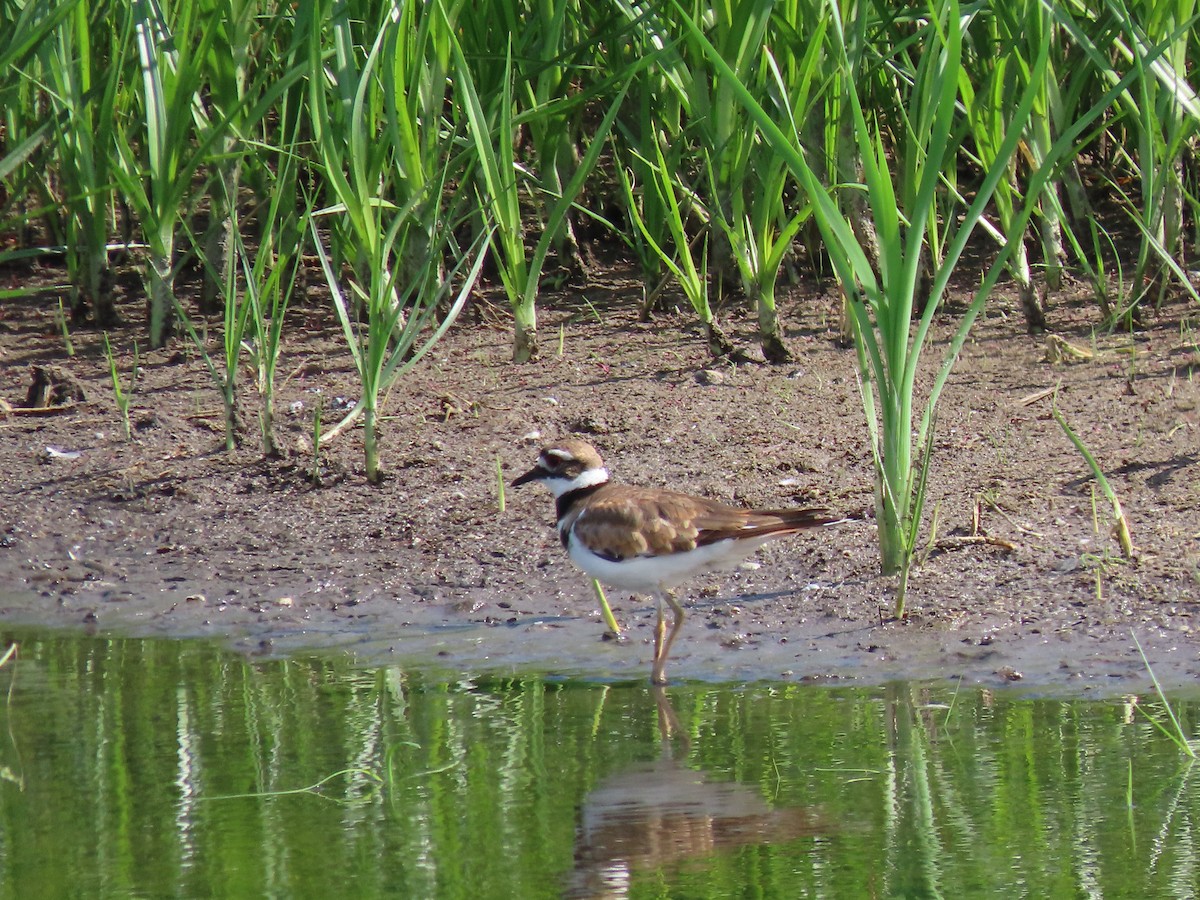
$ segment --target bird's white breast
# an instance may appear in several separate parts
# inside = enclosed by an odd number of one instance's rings
[[[643,592],[669,588],[695,575],[711,571],[734,567],[759,547],[765,540],[744,540],[726,539],[685,551],[659,556],[636,556],[616,561],[594,554],[578,539],[572,529],[568,534],[567,550],[574,564],[587,574],[612,587]]]

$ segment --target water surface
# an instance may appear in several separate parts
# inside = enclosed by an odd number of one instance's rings
[[[18,656],[0,669],[0,897],[392,897],[419,898],[657,897],[1188,897],[1200,890],[1200,807],[1196,772],[1128,698],[1096,703],[910,682],[862,688],[773,683],[681,685],[656,693],[648,685],[437,676],[398,668],[357,669],[336,658],[251,661],[200,642],[90,638],[39,633],[4,634],[2,647],[19,642]],[[1195,696],[1172,698],[1188,728],[1197,707]]]

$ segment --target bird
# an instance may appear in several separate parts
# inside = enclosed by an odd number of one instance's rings
[[[555,497],[558,535],[571,560],[582,572],[612,587],[655,596],[657,609],[651,682],[666,685],[665,664],[686,616],[683,607],[677,600],[672,589],[690,577],[707,572],[733,568],[768,541],[816,527],[843,522],[824,508],[748,509],[677,491],[613,483],[598,451],[584,440],[571,438],[541,448],[534,467],[512,481],[513,488],[532,482],[543,482]],[[674,614],[670,632],[666,632],[664,603]]]

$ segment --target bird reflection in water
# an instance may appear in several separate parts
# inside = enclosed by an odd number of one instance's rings
[[[658,707],[660,735],[663,739],[663,753],[658,759],[625,769],[606,778],[583,799],[577,830],[574,868],[563,896],[571,899],[627,897],[635,872],[666,868],[744,846],[783,842],[829,831],[812,807],[770,808],[757,788],[733,782],[711,782],[704,772],[690,769],[674,756],[671,735],[679,733],[684,759],[690,745],[662,686],[653,690]]]

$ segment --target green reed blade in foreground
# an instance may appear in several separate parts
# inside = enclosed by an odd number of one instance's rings
[[[1148,660],[1140,641],[1132,630],[1131,635],[1154,686],[1155,692],[1170,724],[1170,728],[1148,713],[1140,703],[1137,707],[1156,727],[1164,736],[1178,747],[1183,754],[1193,760],[1197,758],[1196,741],[1189,737],[1173,707],[1165,694],[1164,690]],[[1060,424],[1064,424],[1064,420],[1060,418]]]
[[[1132,558],[1135,553],[1128,522],[1119,499],[1096,459],[1087,446],[1067,421],[1057,404],[1057,395],[1052,400],[1051,412],[1055,420],[1086,462],[1096,482],[1112,508],[1115,524],[1114,528],[1123,554],[1126,558]]]
[[[130,387],[128,391],[124,388],[117,364],[116,359],[110,344],[108,331],[102,333],[102,339],[105,357],[108,364],[110,383],[114,396],[114,400],[121,418],[123,432],[126,442],[132,439],[131,423],[129,411],[130,407],[130,398],[129,393],[136,381],[137,373],[137,350],[135,341],[134,348],[134,361],[130,381]]]

